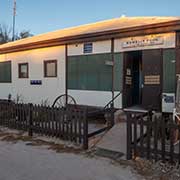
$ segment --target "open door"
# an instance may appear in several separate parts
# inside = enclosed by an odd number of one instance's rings
[[[158,111],[161,110],[161,90],[162,82],[161,78],[162,66],[162,52],[159,48],[158,50],[144,50],[142,53],[142,63],[143,79],[142,98],[142,104],[144,108],[156,110]]]
[[[129,53],[124,53],[124,68],[123,85],[123,106],[124,108],[132,106],[132,95],[133,87],[132,80],[133,60],[133,56]]]

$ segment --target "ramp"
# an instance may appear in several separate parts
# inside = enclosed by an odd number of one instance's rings
[[[121,159],[126,159],[127,149],[127,124],[126,122],[122,122],[114,125],[102,138],[96,145],[96,148],[101,150],[97,152],[105,152],[107,153],[105,154],[102,153],[102,156],[106,156],[106,154],[109,154],[108,158],[109,157],[112,158],[113,156],[113,159],[121,156]],[[140,137],[140,128],[138,125],[137,130],[137,137]],[[132,132],[132,139],[133,138],[134,132]],[[145,126],[144,131],[146,131],[146,127]]]
[[[123,158],[126,158],[126,149],[127,145],[126,138],[127,133],[126,132],[126,122],[122,122],[113,126],[102,138],[96,145],[96,146],[99,150],[100,148],[102,153],[103,149],[106,153],[107,155],[107,151],[111,152],[111,155],[114,151],[114,154],[117,158],[117,153],[120,153]]]

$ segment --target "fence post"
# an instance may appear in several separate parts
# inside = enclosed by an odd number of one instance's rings
[[[164,118],[161,118],[161,137],[162,135],[161,140],[162,138],[161,147],[161,154],[163,162],[165,162],[165,144],[166,136],[165,131],[166,127],[165,126],[165,122]]]
[[[30,103],[29,106],[29,122],[28,135],[32,137],[33,135],[33,126],[32,128],[33,124],[32,111],[33,104]]]
[[[87,113],[87,109],[86,109],[83,114],[83,149],[86,150],[88,149],[88,122]]]
[[[114,111],[113,104],[111,104],[110,107],[105,115],[106,115],[107,125],[110,130],[114,125],[115,124],[114,119]]]
[[[127,158],[126,156],[127,160],[131,160],[132,158],[131,143],[131,132],[132,134],[131,129],[131,116],[128,112],[127,115],[127,156],[126,154]]]
[[[111,106],[111,127],[113,127],[115,123],[114,120],[114,103],[112,103]]]

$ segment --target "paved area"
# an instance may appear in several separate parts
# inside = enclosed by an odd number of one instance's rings
[[[99,142],[97,145],[98,148],[100,148],[112,151],[119,152],[123,153],[125,158],[126,156],[126,149],[127,145],[126,132],[127,126],[126,128],[126,123],[119,123],[115,125],[107,132]]]
[[[138,175],[133,173],[130,167],[125,167],[118,165],[114,165],[110,160],[102,158],[91,158],[84,155],[79,154],[67,153],[57,153],[53,150],[49,150],[44,146],[28,146],[26,142],[19,142],[14,143],[12,142],[0,141],[0,180],[126,180],[130,179],[133,180],[137,180],[141,179]]]
[[[123,154],[123,159],[126,159],[127,145],[127,124],[126,122],[122,122],[114,125],[103,137],[97,144],[96,147],[103,149],[112,151],[117,152],[119,152]],[[137,131],[137,135],[139,138],[140,134],[140,129],[138,126]],[[135,129],[132,129],[132,137],[134,133],[133,130]],[[145,132],[145,127],[144,130]]]

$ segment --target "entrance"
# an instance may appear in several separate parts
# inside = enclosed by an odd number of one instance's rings
[[[125,52],[124,55],[124,70],[123,103],[123,107],[125,108],[134,107],[138,108],[137,107],[145,109],[151,109],[159,111],[161,106],[161,64],[162,54],[160,49],[156,50],[147,50],[139,51]]]
[[[141,105],[142,103],[142,52],[140,51],[136,51],[132,52],[129,52],[124,54],[124,107],[128,107],[136,105]]]

